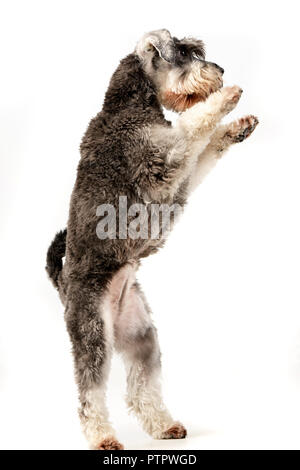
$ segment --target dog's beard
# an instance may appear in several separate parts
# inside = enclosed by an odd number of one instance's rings
[[[197,93],[185,95],[186,94],[179,94],[172,92],[167,91],[164,95],[162,100],[162,104],[168,109],[178,112],[182,112],[191,107],[198,102],[205,100],[208,95]]]
[[[176,77],[171,76],[166,90],[161,93],[161,102],[166,108],[178,112],[182,112],[184,111],[198,102],[205,101],[210,94],[220,89],[223,84],[221,76],[213,67],[199,68],[198,66],[194,66],[190,73],[176,82]]]

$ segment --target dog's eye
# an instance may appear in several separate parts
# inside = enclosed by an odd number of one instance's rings
[[[180,55],[184,57],[187,55],[186,51],[182,49],[180,50],[179,51]]]

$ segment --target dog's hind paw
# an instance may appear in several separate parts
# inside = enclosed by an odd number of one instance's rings
[[[177,422],[175,422],[172,426],[162,433],[161,439],[183,439],[187,436],[187,432],[185,428],[181,423]]]
[[[96,450],[123,450],[124,448],[124,446],[120,443],[112,436],[108,436],[101,441],[97,447]]]
[[[252,115],[248,115],[232,123],[230,127],[226,133],[226,137],[229,138],[232,143],[238,143],[243,141],[250,136],[255,129],[258,123],[259,123],[258,118]]]

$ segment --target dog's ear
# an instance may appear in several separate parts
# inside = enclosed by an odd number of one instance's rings
[[[145,58],[147,55],[155,50],[157,50],[159,54],[162,59],[169,63],[174,63],[175,59],[175,45],[172,37],[169,31],[165,29],[153,31],[144,35],[137,45],[136,52],[141,58]]]

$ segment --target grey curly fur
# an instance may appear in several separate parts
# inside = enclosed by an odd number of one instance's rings
[[[153,129],[158,125],[162,134],[172,129],[171,124],[165,119],[161,105],[159,83],[153,76],[168,67],[181,68],[181,75],[187,74],[197,58],[205,69],[212,70],[219,80],[221,68],[204,60],[204,44],[200,41],[170,39],[168,31],[150,34],[149,47],[146,36],[147,55],[151,49],[151,60],[146,61],[139,51],[145,44],[123,59],[111,79],[101,112],[91,120],[80,146],[81,158],[78,167],[76,181],[71,199],[67,230],[58,233],[50,246],[47,256],[47,270],[66,308],[65,317],[73,348],[76,376],[79,387],[81,405],[80,416],[88,438],[93,448],[97,445],[91,430],[97,430],[101,439],[112,433],[103,430],[95,413],[95,406],[88,394],[97,387],[101,387],[106,375],[112,346],[105,314],[107,294],[112,288],[114,281],[131,264],[139,265],[139,260],[157,251],[164,243],[163,236],[157,240],[146,239],[98,239],[96,232],[98,218],[96,212],[98,206],[105,203],[118,207],[119,196],[127,196],[128,206],[137,203],[143,204],[150,197],[152,203],[179,204],[184,207],[189,192],[190,174],[183,176],[188,159],[168,159],[169,146],[157,147],[150,138],[146,138],[145,129]],[[121,321],[122,308],[121,299],[126,291],[127,312],[132,302],[138,302],[149,317],[150,310],[136,281],[128,289],[128,280],[119,282],[121,292],[114,325],[116,348],[130,359],[131,368],[137,363],[146,371],[143,376],[147,382],[153,368],[159,369],[160,356],[155,329],[151,322],[144,327],[140,326],[134,337],[122,330],[116,322]],[[216,132],[218,146],[212,138],[205,152],[222,152],[237,139],[236,134],[227,129]],[[164,415],[165,421],[173,431],[172,437],[185,437],[186,431]],[[144,426],[153,436],[170,437],[170,433],[157,432],[154,418],[153,423]],[[99,448],[120,448],[118,442],[105,447],[104,440]],[[172,190],[174,181],[180,179],[180,183]],[[232,101],[240,93],[234,90]],[[187,64],[185,57],[188,53],[191,59]],[[186,55],[178,53],[185,47]],[[64,266],[61,258],[66,255]],[[208,94],[216,90],[211,88]]]

